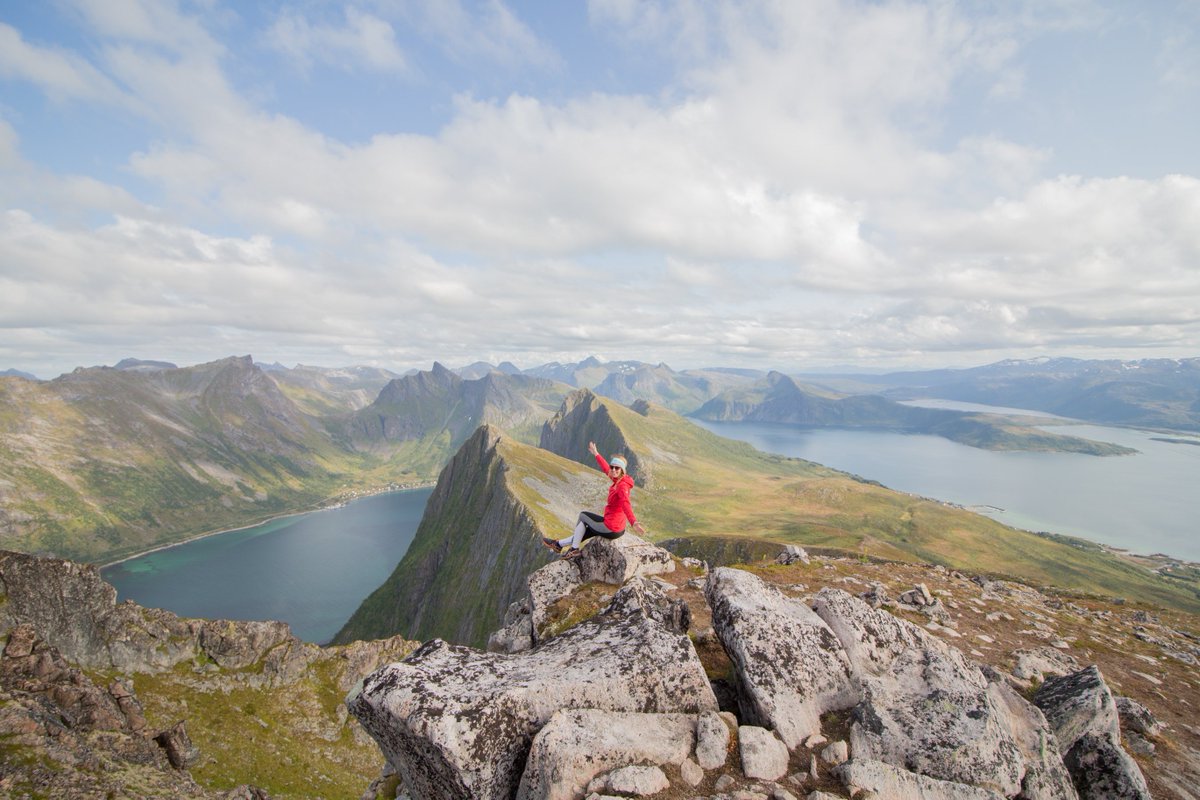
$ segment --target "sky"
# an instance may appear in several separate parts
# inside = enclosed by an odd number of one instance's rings
[[[406,368],[508,361],[522,367],[587,358],[810,371],[846,366],[877,370],[972,365],[1039,356],[1124,359],[1200,357],[1200,0],[1013,0],[985,2],[615,0],[275,2],[204,0],[0,0],[0,365],[44,377],[130,357],[194,364],[246,353],[263,363]]]

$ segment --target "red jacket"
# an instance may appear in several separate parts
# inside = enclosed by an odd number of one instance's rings
[[[603,519],[605,526],[615,532],[623,531],[627,524],[635,524],[637,520],[632,508],[629,494],[634,486],[634,480],[624,471],[620,479],[612,479],[612,485],[609,490],[607,502],[604,510]],[[609,475],[609,464],[598,452],[595,457],[601,470]]]

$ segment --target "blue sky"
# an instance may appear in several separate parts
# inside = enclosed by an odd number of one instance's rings
[[[47,376],[128,356],[196,363],[239,353],[288,364],[411,366],[509,360],[522,366],[587,357],[804,370],[847,364],[873,368],[961,366],[1040,355],[1131,358],[1200,356],[1200,5],[1195,0],[936,3],[781,0],[774,2],[482,2],[234,3],[217,0],[59,0],[0,4],[0,364]]]

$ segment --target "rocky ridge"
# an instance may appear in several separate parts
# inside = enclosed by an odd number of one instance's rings
[[[484,425],[467,440],[443,470],[409,550],[386,581],[364,601],[332,641],[342,643],[397,634],[420,641],[438,636],[456,642],[483,645],[509,606],[524,590],[524,576],[545,562],[548,552],[535,544],[543,536],[555,531],[567,531],[578,510],[593,504],[586,491],[597,488],[587,483],[585,469],[541,450],[516,442],[498,429]]]
[[[619,797],[758,799],[857,797],[903,798],[1193,798],[1200,776],[1200,735],[1191,712],[1197,699],[1195,620],[1185,615],[1166,624],[1147,611],[1049,596],[1024,586],[926,566],[813,556],[791,547],[777,562],[711,570],[628,535],[614,542],[594,539],[578,560],[550,564],[528,575],[526,590],[484,652],[432,641],[404,662],[381,669],[348,696],[348,706],[380,744],[408,797],[612,798]],[[664,657],[650,641],[675,642],[676,656]],[[702,664],[707,682],[696,681],[696,663]],[[1156,690],[1172,681],[1172,699]]]

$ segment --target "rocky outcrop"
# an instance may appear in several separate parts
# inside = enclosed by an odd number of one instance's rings
[[[636,764],[681,764],[692,755],[696,734],[697,716],[692,714],[611,712],[592,709],[558,711],[534,738],[516,796],[520,800],[571,800],[585,793],[598,775],[618,768]],[[603,788],[612,791],[612,785]]]
[[[674,571],[675,565],[669,552],[653,545],[633,534],[629,533],[613,541],[598,537],[588,541],[579,556],[569,561],[559,560],[532,573],[527,580],[528,593],[509,607],[502,627],[489,637],[488,646],[489,651],[511,653],[526,650],[545,638],[553,604],[584,584],[598,582],[620,586],[634,577],[660,574]]]
[[[325,698],[345,692],[382,663],[403,657],[417,646],[396,638],[325,649],[296,640],[283,623],[180,619],[169,612],[116,602],[116,594],[94,567],[0,551],[0,740],[5,754],[0,759],[0,795],[87,798],[267,798],[264,790],[246,784],[229,793],[201,789],[187,772],[197,759],[221,759],[221,748],[199,752],[192,741],[221,742],[223,737],[240,737],[244,780],[260,776],[253,763],[290,758],[287,748],[304,747],[303,758],[321,775],[322,791],[356,785],[364,771],[378,768],[379,752],[341,707],[330,709]],[[154,688],[153,702],[144,706],[146,682]],[[327,776],[338,769],[353,773],[332,779]]]
[[[1016,693],[999,670],[979,667],[948,643],[839,589],[825,588],[802,601],[742,570],[718,568],[703,583],[716,637],[732,663],[739,691],[740,719],[714,713],[715,699],[682,632],[688,619],[651,578],[634,578],[621,588],[604,612],[528,645],[518,654],[485,653],[434,641],[404,662],[382,668],[348,698],[349,706],[382,748],[412,797],[577,798],[676,791],[714,797],[790,797],[787,787],[835,778],[853,797],[865,792],[895,800],[946,798],[1072,800],[1078,797],[1131,796],[1100,771],[1112,759],[1111,726],[1095,703],[1084,703],[1088,724],[1059,724],[1069,747],[1065,765],[1055,732],[1038,708]],[[574,598],[595,583],[578,583],[573,562],[554,562],[530,578],[529,618],[566,597]],[[731,730],[737,738],[736,755],[730,760]]]
[[[0,760],[0,786],[6,796],[18,797],[22,791],[42,796],[71,797],[113,797],[121,787],[120,779],[109,775],[137,775],[140,788],[120,794],[131,797],[209,797],[185,772],[177,771],[173,758],[177,751],[158,745],[156,736],[147,732],[142,707],[126,683],[115,681],[106,689],[67,662],[55,648],[41,639],[32,625],[23,622],[10,630],[0,660],[0,740],[4,745],[4,758]],[[21,761],[28,761],[23,770],[14,768]],[[171,732],[161,732],[157,736],[167,738]]]
[[[747,722],[777,731],[788,748],[794,748],[808,737],[820,731],[820,716],[826,712],[848,708],[858,701],[859,694],[852,678],[851,666],[833,631],[805,604],[786,595],[745,571],[720,567],[709,574],[705,594],[712,611],[713,627],[737,669],[742,717]]]
[[[130,673],[160,671],[202,655],[223,668],[239,670],[258,665],[253,682],[266,686],[291,679],[319,657],[320,649],[293,637],[287,624],[279,622],[187,620],[168,612],[116,601],[116,589],[104,582],[95,566],[0,551],[0,589],[6,602],[0,604],[0,636],[20,623],[28,624],[71,662],[85,667]]]
[[[1072,674],[1048,679],[1038,690],[1035,700],[1055,729],[1061,754],[1083,800],[1097,800],[1101,798],[1149,800],[1150,792],[1140,769],[1134,760],[1121,746],[1120,718],[1116,702],[1098,668],[1092,666]]]
[[[819,592],[813,604],[817,614],[829,625],[844,648],[862,692],[862,699],[854,708],[850,744],[856,758],[883,761],[923,775],[954,782],[986,786],[1010,797],[1026,794],[1036,785],[1039,797],[1073,797],[1072,787],[1059,759],[1042,755],[1038,743],[1054,736],[1038,710],[1012,691],[1002,680],[995,680],[964,658],[961,651],[910,623],[873,608],[843,591],[826,588]]]
[[[850,749],[860,761],[881,762],[932,778],[958,784],[978,784],[1009,797],[1074,797],[1074,792],[1059,757],[1043,757],[1038,744],[1054,737],[1040,713],[999,680],[992,680],[954,648],[912,624],[880,611],[841,590],[824,589],[814,598],[813,609],[746,572],[721,567],[709,574],[706,592],[715,631],[736,666],[744,720],[774,729],[791,750],[821,731],[821,716],[829,711],[851,710]]]
[[[528,652],[513,655],[491,654],[434,639],[401,663],[388,665],[368,678],[348,699],[348,707],[377,742],[414,797],[508,799],[520,782],[534,737],[558,711],[587,708],[613,712],[694,713],[716,709],[716,701],[687,633],[672,624],[676,617],[661,590],[642,578],[622,587],[605,611]]]

